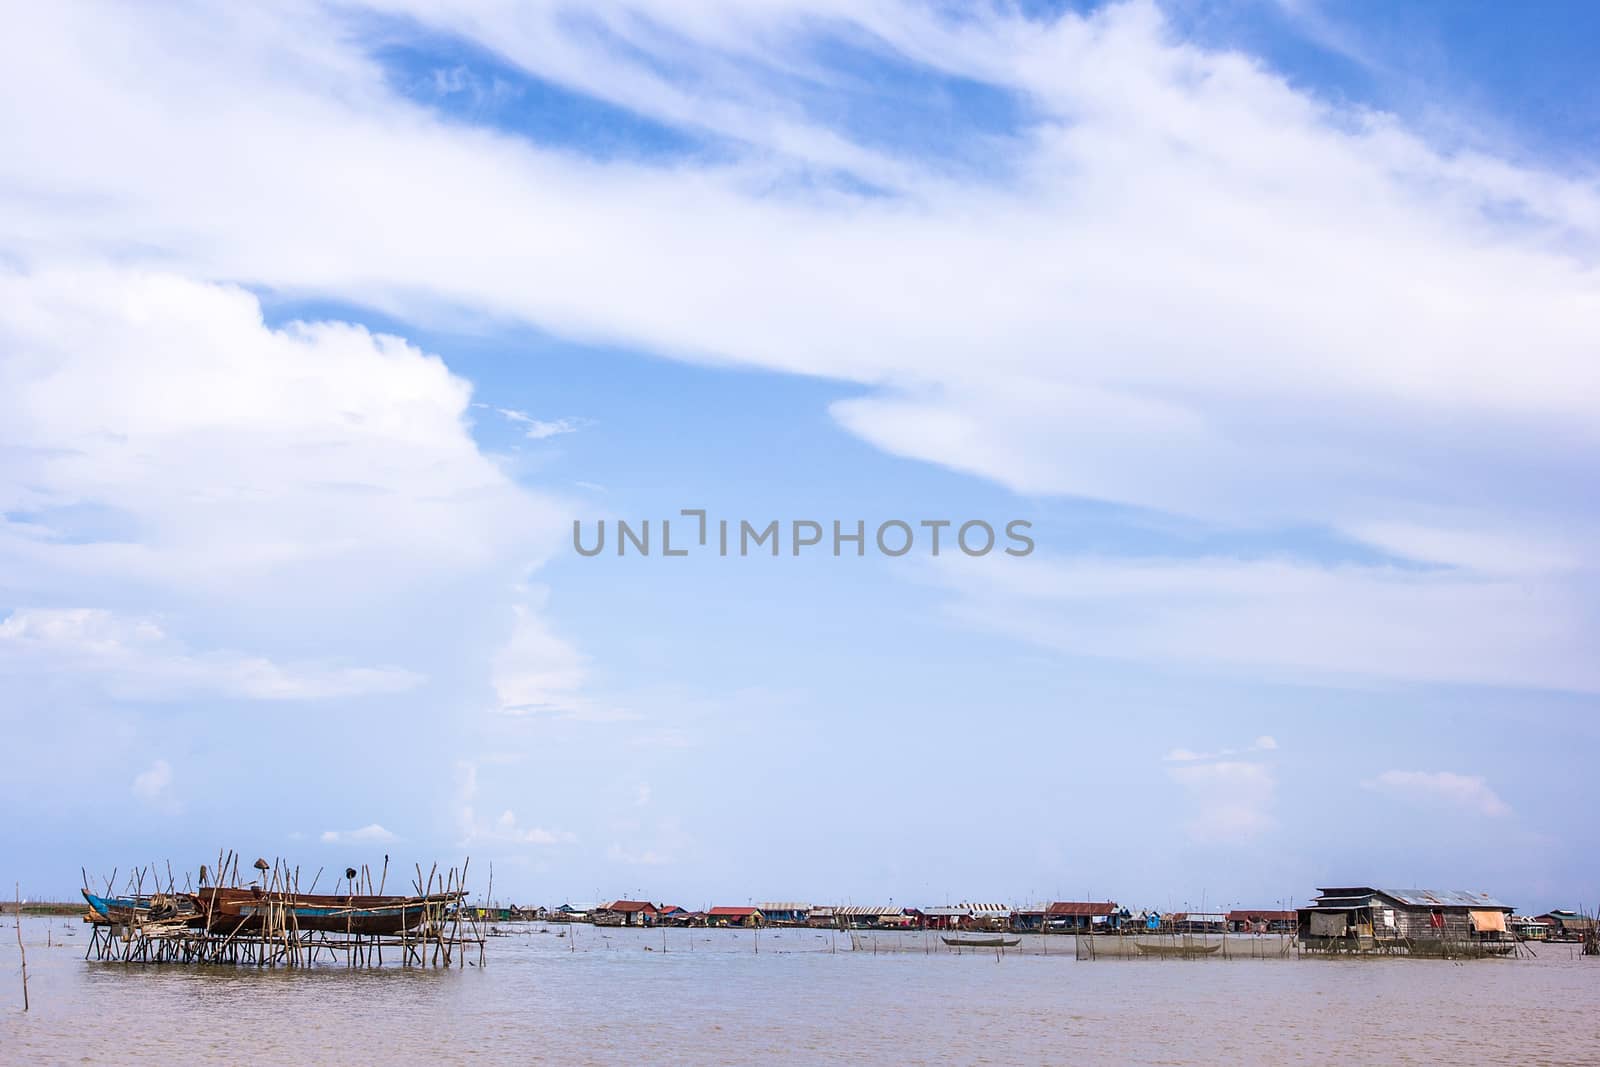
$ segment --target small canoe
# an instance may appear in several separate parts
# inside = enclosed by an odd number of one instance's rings
[[[1020,944],[1021,937],[989,936],[957,936],[942,936],[941,940],[948,946],[960,948],[1004,948],[1015,947]]]

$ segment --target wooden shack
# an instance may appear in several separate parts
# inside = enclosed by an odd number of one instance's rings
[[[1515,909],[1483,893],[1459,890],[1385,889],[1374,887],[1329,887],[1319,889],[1318,898],[1297,913],[1299,936],[1303,949],[1310,952],[1468,956],[1501,955],[1514,951],[1517,942],[1506,921]]]

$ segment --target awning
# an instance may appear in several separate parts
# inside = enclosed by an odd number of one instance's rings
[[[1474,929],[1480,933],[1498,932],[1503,934],[1507,930],[1504,913],[1499,911],[1479,910],[1469,911],[1469,916]]]

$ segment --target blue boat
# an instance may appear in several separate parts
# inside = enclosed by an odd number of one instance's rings
[[[82,894],[96,916],[110,920],[125,922],[135,920],[154,921],[184,917],[198,919],[198,913],[189,897],[181,894],[102,896],[83,889]]]

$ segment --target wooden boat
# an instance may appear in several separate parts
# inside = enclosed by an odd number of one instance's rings
[[[208,888],[189,895],[210,929],[227,932],[259,930],[265,920],[271,927],[288,926],[304,931],[343,932],[366,935],[386,935],[417,928],[429,919],[437,919],[464,899],[465,892],[438,893],[425,896],[393,896],[265,893],[258,887],[241,888]]]
[[[188,894],[138,894],[115,896],[101,896],[82,888],[82,893],[91,910],[93,917],[114,922],[149,922],[186,921],[199,918],[198,914]]]
[[[87,889],[82,889],[81,893],[93,912],[103,918],[122,918],[150,909],[151,897],[146,895],[102,896],[92,893]]]
[[[1136,941],[1135,946],[1140,954],[1161,957],[1193,957],[1210,955],[1220,950],[1221,943],[1207,945],[1199,944],[1151,944]]]
[[[1004,948],[1015,947],[1020,944],[1021,938],[1016,936],[1008,937],[1000,935],[981,936],[973,935],[942,935],[941,939],[947,946],[962,948]]]

